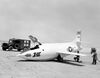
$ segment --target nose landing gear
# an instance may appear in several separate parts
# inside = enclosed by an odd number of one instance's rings
[[[57,61],[62,62],[63,62],[63,59],[60,54],[57,56]]]

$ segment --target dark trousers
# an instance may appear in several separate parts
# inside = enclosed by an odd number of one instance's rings
[[[92,64],[96,64],[97,62],[96,58],[95,60],[94,58]]]

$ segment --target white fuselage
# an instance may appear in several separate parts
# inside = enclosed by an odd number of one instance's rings
[[[57,43],[51,44],[53,43],[47,43],[49,44],[44,44],[40,45],[38,49],[32,50],[30,50],[26,52],[19,54],[18,56],[28,60],[50,60],[54,59],[58,56],[59,52],[68,52],[68,47],[72,47],[73,49],[77,49],[77,48],[76,44],[72,43]],[[65,57],[65,55],[62,55],[62,57]]]
[[[26,52],[18,54],[17,56],[21,57],[28,60],[50,60],[54,59],[59,55],[61,55],[62,58],[66,56],[67,55],[73,54],[74,55],[79,55],[84,56],[81,54],[74,53],[79,50],[80,50],[81,46],[80,48],[81,42],[81,31],[78,31],[76,35],[76,37],[72,42],[64,43],[51,43],[39,45],[39,48],[38,49],[30,50]],[[35,42],[39,43],[36,37],[30,36],[28,37],[34,42],[32,43],[37,43]]]

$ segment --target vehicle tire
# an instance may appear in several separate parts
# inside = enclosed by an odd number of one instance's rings
[[[9,45],[7,43],[3,43],[2,46],[2,50],[6,51],[7,48],[8,50]]]
[[[23,51],[27,51],[29,49],[25,48],[24,47]]]
[[[21,49],[17,49],[17,51],[21,51]]]
[[[6,48],[2,47],[2,50],[5,51],[6,51]]]
[[[19,48],[19,44],[15,44],[14,48],[15,46],[15,49],[17,49]]]

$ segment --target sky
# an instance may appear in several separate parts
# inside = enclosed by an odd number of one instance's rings
[[[94,45],[100,47],[100,0],[0,0],[0,36],[0,40],[8,40],[11,38],[16,38],[29,39],[28,36],[30,34],[38,38],[40,42],[45,43],[56,43],[67,42],[72,41],[75,37],[77,31],[80,30],[82,31],[82,40],[83,42],[87,42],[93,46]]]

